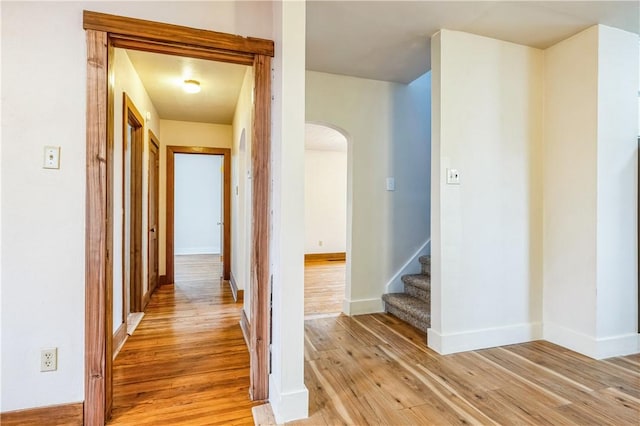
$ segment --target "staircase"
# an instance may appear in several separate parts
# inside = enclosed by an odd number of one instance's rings
[[[404,284],[404,293],[391,293],[385,294],[381,297],[385,303],[385,311],[395,316],[421,330],[426,332],[430,325],[430,256],[421,256],[419,260],[421,264],[421,273],[417,274],[405,275],[401,278]]]

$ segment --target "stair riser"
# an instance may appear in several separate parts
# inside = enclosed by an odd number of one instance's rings
[[[430,300],[430,292],[428,291],[405,283],[404,286],[404,292],[408,294],[421,300],[423,300],[429,302]]]
[[[385,311],[408,323],[426,333],[428,328],[430,327],[430,321],[423,321],[419,319],[414,317],[406,312],[400,310],[389,304],[385,304]]]

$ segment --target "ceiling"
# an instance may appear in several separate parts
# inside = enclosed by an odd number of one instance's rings
[[[306,45],[306,69],[380,80],[409,83],[430,69],[430,37],[441,29],[457,30],[539,48],[546,48],[597,23],[636,33],[640,32],[640,2],[634,1],[392,1],[321,1],[307,0]]]
[[[373,79],[409,83],[430,69],[430,37],[442,28],[458,30],[539,48],[546,48],[592,25],[599,23],[636,33],[640,32],[640,2],[632,1],[353,1],[329,1],[307,0],[306,69]],[[247,66],[131,50],[126,51],[155,107],[162,119],[224,124],[231,124],[242,83]],[[185,79],[200,80],[202,91],[197,94],[186,94],[180,86]],[[322,130],[314,130],[315,134],[325,132],[328,138],[331,130],[321,126]],[[315,137],[311,137],[312,149],[326,149],[315,145]]]
[[[131,50],[126,51],[161,119],[223,124],[231,124],[247,66],[227,63]],[[194,79],[200,82],[201,92],[194,94],[189,94],[183,91],[182,84],[185,79]]]
[[[317,124],[307,123],[305,126],[305,149],[309,150],[332,151],[338,151],[347,152],[347,141],[345,136],[339,132],[329,127]]]

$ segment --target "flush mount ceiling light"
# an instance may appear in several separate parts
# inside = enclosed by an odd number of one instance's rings
[[[188,93],[197,93],[201,91],[200,83],[199,81],[190,79],[191,80],[185,80],[183,83],[183,90]]]

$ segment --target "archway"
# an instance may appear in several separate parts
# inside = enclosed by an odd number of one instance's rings
[[[351,292],[351,209],[351,158],[348,133],[333,125],[325,123],[307,122],[305,128],[305,317],[310,318],[326,315],[334,315],[343,312],[348,313],[348,302]]]

